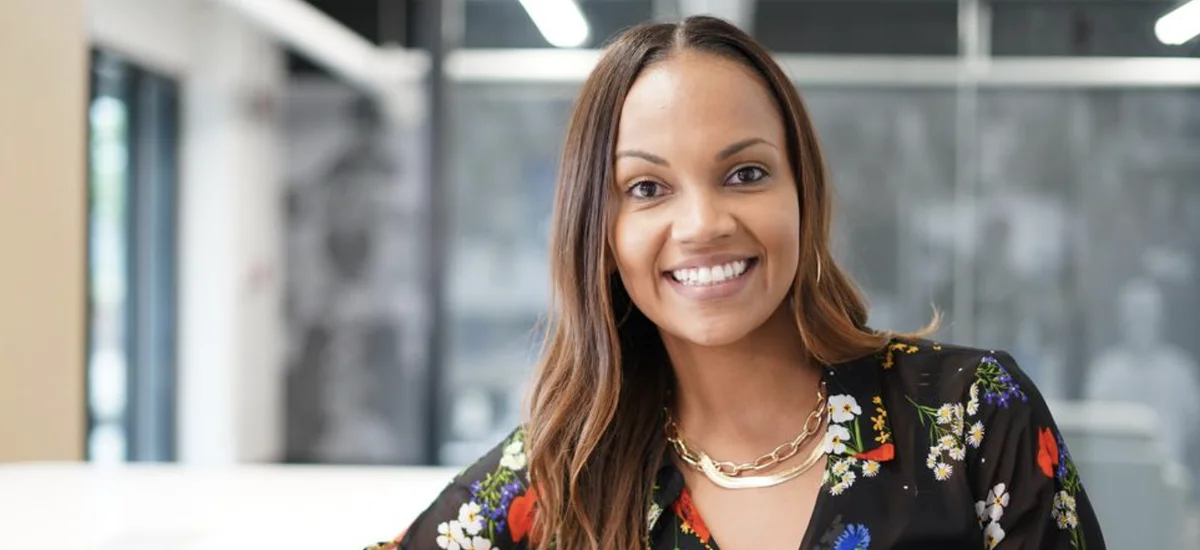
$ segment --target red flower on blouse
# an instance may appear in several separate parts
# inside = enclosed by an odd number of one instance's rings
[[[683,522],[687,526],[693,531],[701,543],[708,543],[710,537],[710,533],[699,513],[695,508],[689,491],[685,487],[672,507],[676,514]]]
[[[886,443],[874,449],[854,455],[855,458],[880,462],[890,461],[894,458],[895,452],[894,445],[891,443]]]
[[[530,531],[533,521],[537,496],[534,488],[530,487],[525,493],[513,499],[507,513],[507,518],[513,541],[517,542],[523,540]],[[535,543],[538,541],[530,541]]]
[[[1042,428],[1039,432],[1038,436],[1039,446],[1037,462],[1042,472],[1045,476],[1053,478],[1055,473],[1055,467],[1059,462],[1059,452],[1057,442],[1055,436],[1049,428]]]

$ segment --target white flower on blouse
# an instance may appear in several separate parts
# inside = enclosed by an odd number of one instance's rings
[[[958,442],[956,437],[952,435],[947,434],[940,437],[938,441],[937,450],[950,450],[958,446]]]
[[[830,425],[827,429],[825,441],[825,453],[838,455],[846,453],[845,442],[851,439],[851,435],[848,429],[843,426],[837,425]]]
[[[1003,515],[1004,509],[1008,506],[1010,498],[1004,483],[999,483],[992,488],[987,495],[986,506],[984,513],[986,517],[990,518],[993,522],[1000,520]]]
[[[982,526],[984,522],[988,520],[986,512],[987,510],[987,500],[980,500],[975,503],[975,510],[977,517],[977,519],[981,526]]]
[[[875,461],[868,460],[864,462],[862,468],[862,473],[864,477],[868,478],[873,477],[879,473],[880,469],[880,463]]]
[[[946,403],[939,408],[936,413],[936,422],[940,425],[950,424],[954,418],[954,408],[952,404]]]
[[[851,421],[863,412],[854,397],[849,395],[835,395],[829,397],[828,406],[832,422],[839,423]]]
[[[979,391],[977,383],[972,383],[969,389],[970,398],[966,407],[966,411],[967,415],[973,416],[978,412],[979,406]]]
[[[473,536],[478,534],[482,529],[484,521],[480,504],[472,501],[462,504],[460,507],[458,521],[466,533]]]
[[[966,455],[966,448],[962,446],[957,446],[948,450],[948,454],[951,459],[961,461],[965,459]]]
[[[438,525],[438,534],[436,541],[439,547],[449,550],[470,550],[470,541],[463,531],[462,526],[459,521],[453,520],[448,522],[444,522]]]
[[[967,443],[975,448],[979,448],[983,440],[985,431],[981,422],[977,421],[970,428],[967,435]]]
[[[500,463],[501,466],[515,471],[522,470],[527,465],[527,458],[524,452],[522,440],[516,440],[505,447]]]
[[[1005,533],[998,522],[992,522],[985,528],[984,536],[985,548],[988,550],[994,549],[998,543],[1004,539]]]
[[[933,448],[927,457],[926,465],[930,470],[934,469],[941,459],[941,453],[937,448]]]
[[[953,470],[952,466],[943,462],[938,462],[933,469],[935,477],[938,481],[944,481],[950,478]]]
[[[663,510],[657,502],[652,502],[647,515],[647,524],[648,530],[653,530],[654,527]]]
[[[843,460],[839,460],[832,468],[832,473],[835,475],[840,477],[845,475],[850,469],[850,465],[847,461]]]
[[[849,487],[849,484],[844,482],[839,482],[830,487],[830,493],[835,496],[840,495]]]
[[[476,536],[471,541],[470,546],[466,547],[470,550],[497,550],[488,538]]]
[[[1052,518],[1055,519],[1058,527],[1063,530],[1074,530],[1078,525],[1078,520],[1075,497],[1064,491],[1059,491],[1054,497],[1052,513]]]

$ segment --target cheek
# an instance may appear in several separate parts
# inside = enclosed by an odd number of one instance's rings
[[[655,269],[658,248],[656,244],[657,239],[650,225],[636,217],[622,214],[615,220],[612,238],[613,255],[619,272],[628,291],[636,295],[638,286],[644,286],[646,282],[652,280],[647,278]]]
[[[754,218],[755,232],[761,243],[774,260],[772,270],[779,276],[785,277],[790,281],[795,275],[798,268],[800,241],[800,219],[799,208],[794,191],[782,194],[763,206]]]

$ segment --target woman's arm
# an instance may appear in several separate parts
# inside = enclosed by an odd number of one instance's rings
[[[1105,546],[1101,531],[1079,475],[1046,403],[1032,382],[1007,353],[997,353],[981,359],[965,401],[968,415],[977,419],[965,426],[965,439],[969,445],[968,465],[977,516],[984,533],[984,547],[990,549],[1053,549],[1104,550]]]

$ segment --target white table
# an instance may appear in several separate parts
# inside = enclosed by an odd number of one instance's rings
[[[456,473],[454,469],[262,465],[210,468],[152,465],[105,467],[82,464],[0,464],[0,549],[71,548],[81,550],[162,550],[301,549],[360,550],[364,545],[393,537],[424,509]]]

